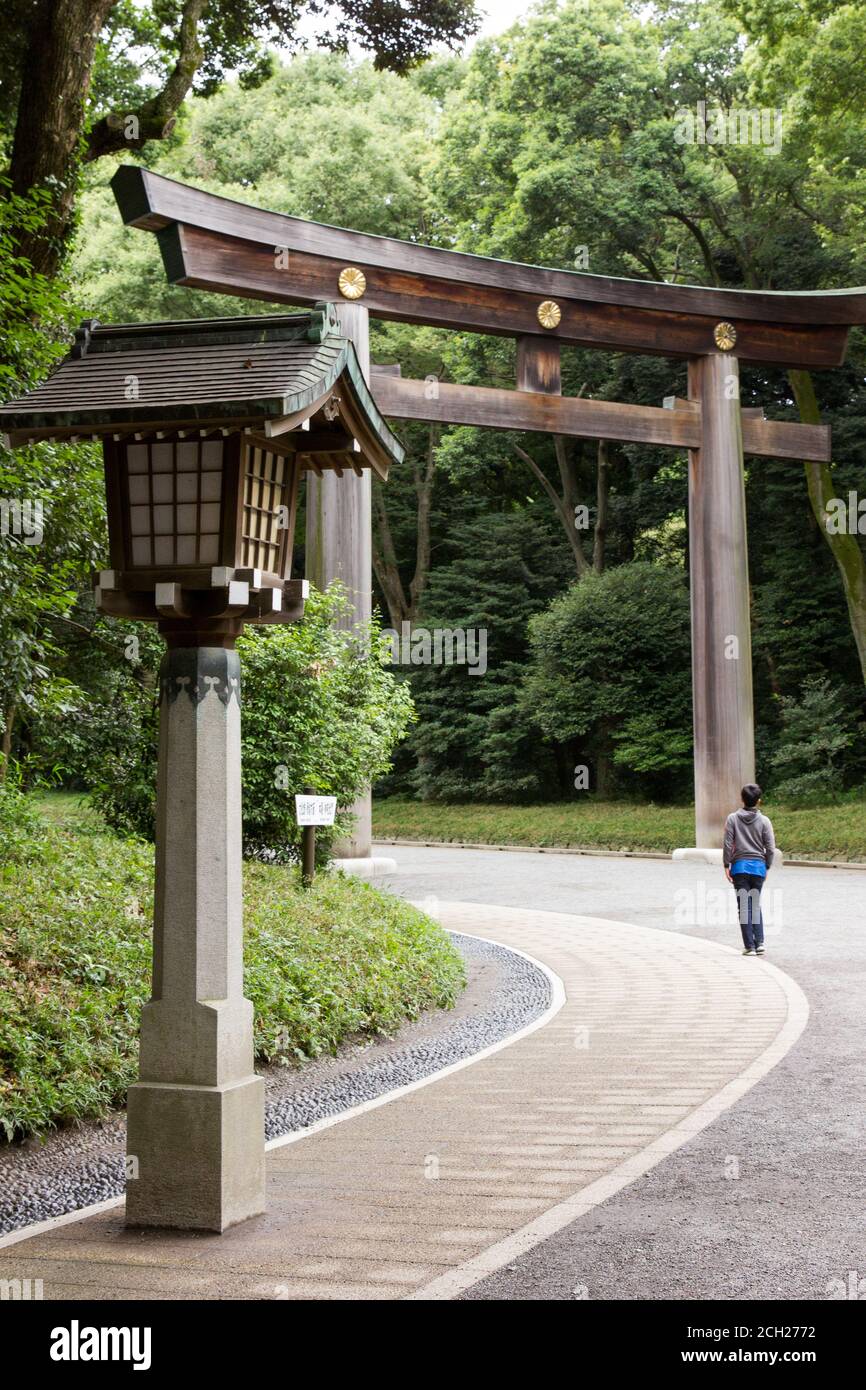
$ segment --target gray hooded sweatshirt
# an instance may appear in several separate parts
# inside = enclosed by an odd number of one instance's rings
[[[772,822],[756,808],[750,809],[741,808],[728,816],[725,827],[723,851],[723,863],[726,868],[739,859],[762,859],[769,871],[774,859],[775,843]]]

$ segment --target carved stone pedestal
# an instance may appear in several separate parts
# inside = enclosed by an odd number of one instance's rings
[[[253,1068],[253,1010],[243,995],[240,690],[240,664],[236,653],[223,647],[170,647],[162,663],[158,790],[153,995],[142,1016],[140,1080],[129,1090],[127,1224],[220,1230],[264,1210],[264,1087]]]

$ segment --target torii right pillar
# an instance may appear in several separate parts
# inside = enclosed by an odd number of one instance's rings
[[[725,817],[739,805],[741,787],[755,778],[754,722],[745,489],[738,358],[723,352],[690,361],[688,399],[701,403],[701,448],[689,451],[689,526],[695,781],[696,847],[718,849],[722,845]]]

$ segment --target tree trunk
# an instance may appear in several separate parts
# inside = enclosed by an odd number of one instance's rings
[[[430,520],[437,449],[441,435],[440,426],[430,425],[428,437],[428,446],[424,463],[416,462],[414,473],[416,496],[416,549],[414,574],[407,594],[401,577],[387,510],[386,495],[381,484],[373,484],[373,509],[375,521],[373,540],[373,568],[384,597],[392,628],[399,632],[404,621],[414,623],[417,619],[429,575],[431,551]]]
[[[577,475],[577,462],[583,455],[583,443],[573,444],[570,449],[567,441],[563,436],[553,436],[556,460],[562,487],[561,514],[575,559],[578,579],[590,571],[590,565],[586,558],[581,535],[577,527],[576,518],[576,509],[581,503],[581,495]],[[575,448],[579,451],[577,460],[574,455]]]
[[[780,697],[784,694],[779,678],[777,666],[774,658],[768,649],[765,653],[765,657],[771,689],[775,696]]]
[[[852,632],[857,649],[863,679],[866,684],[866,562],[856,535],[830,532],[827,527],[827,504],[836,494],[830,465],[806,460],[804,464],[811,507],[822,535],[835,559],[840,574],[847,605]],[[793,370],[788,374],[802,422],[812,424],[821,424],[820,411],[811,374],[802,370]]]
[[[28,260],[36,272],[52,278],[60,267],[74,224],[75,203],[82,161],[121,151],[140,149],[148,140],[164,138],[172,129],[176,113],[188,93],[205,55],[199,43],[198,27],[209,0],[184,0],[177,19],[177,58],[162,87],[136,110],[114,112],[98,121],[85,137],[86,107],[99,36],[117,0],[36,0],[22,67],[22,79],[9,171],[12,193],[24,196],[37,187],[49,194],[46,223],[37,231],[20,233],[14,252]]]
[[[549,497],[560,520],[571,548],[578,580],[589,571],[590,566],[583,551],[581,538],[575,524],[574,504],[571,500],[572,490],[564,488],[564,494],[561,498],[533,457],[518,445],[514,445],[514,451],[521,460],[527,464]],[[560,473],[564,483],[566,476],[560,463]],[[560,449],[556,455],[560,461]]]
[[[5,717],[2,736],[2,745],[0,745],[0,784],[5,783],[11,759],[12,739],[16,715],[16,705],[13,703],[8,710]]]
[[[609,751],[605,749],[604,751],[599,751],[596,756],[596,784],[594,789],[600,800],[608,800],[612,798],[614,787],[614,773],[612,757]]]
[[[597,510],[593,551],[593,571],[598,574],[603,573],[605,562],[605,548],[607,528],[609,481],[609,446],[607,441],[599,441],[597,455]]]
[[[553,436],[555,452],[562,490],[560,495],[531,455],[518,445],[514,446],[515,453],[528,465],[550,499],[563,527],[573,554],[577,578],[582,579],[590,570],[600,574],[604,570],[608,512],[610,446],[607,441],[598,441],[597,454],[596,520],[593,537],[592,564],[586,557],[580,532],[576,524],[576,507],[581,504],[575,459],[569,454],[566,440],[560,436]]]
[[[382,484],[374,481],[372,491],[374,523],[372,541],[372,553],[373,569],[385,600],[392,629],[400,633],[402,622],[408,619],[408,604],[400,575],[387,512]]]
[[[46,224],[37,232],[21,232],[14,251],[27,259],[36,271],[49,277],[57,273],[72,228],[80,162],[79,147],[98,36],[116,0],[39,0],[34,12],[28,45],[22,66],[23,77],[9,168],[12,194],[25,195],[35,188],[45,188],[51,196]]]
[[[418,614],[429,574],[431,549],[430,544],[430,518],[436,455],[441,436],[441,427],[431,424],[429,428],[427,453],[424,469],[416,465],[415,476],[417,498],[416,553],[416,568],[410,587],[410,621],[414,621]]]

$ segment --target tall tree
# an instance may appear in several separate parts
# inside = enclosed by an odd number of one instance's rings
[[[753,46],[747,57],[757,99],[778,102],[786,123],[786,144],[799,153],[803,174],[790,189],[791,202],[811,230],[859,282],[866,280],[866,257],[863,252],[861,200],[866,177],[866,83],[861,56],[866,38],[866,2],[858,0],[840,4],[833,0],[727,0],[727,8],[744,23]],[[828,526],[828,504],[839,492],[831,465],[806,460],[804,466],[809,499],[819,529],[832,554],[842,585],[863,676],[866,682],[866,554],[857,534]],[[812,375],[802,370],[789,373],[791,390],[802,420],[819,424],[822,418],[820,394]],[[862,362],[862,345],[855,343],[855,351]]]
[[[865,140],[862,72],[850,83],[866,33],[866,5],[789,0],[659,0],[649,7],[638,0],[549,0],[527,23],[476,47],[459,100],[447,106],[437,178],[440,235],[477,251],[563,266],[575,261],[592,271],[759,289],[811,289],[864,279],[861,218]],[[806,461],[806,492],[838,570],[866,682],[866,561],[858,536],[835,536],[827,530],[822,506],[835,489],[831,469]],[[772,99],[785,118],[756,142],[690,142],[681,138],[683,113],[708,108],[751,110]],[[801,406],[804,419],[818,419],[809,376],[764,377],[780,413]],[[771,36],[748,48],[734,8]]]
[[[305,13],[323,20],[322,44],[343,50],[352,42],[372,52],[377,66],[405,72],[440,41],[461,42],[477,27],[472,0],[267,0],[157,0],[141,5],[132,0],[7,0],[0,23],[0,117],[5,118],[9,156],[8,174],[13,193],[24,196],[36,188],[49,192],[52,214],[38,233],[22,226],[16,248],[40,274],[55,274],[69,241],[82,164],[107,154],[139,149],[170,134],[180,106],[190,91],[212,92],[233,69],[245,86],[256,85],[271,71],[267,45],[295,44],[298,22]]]

